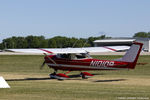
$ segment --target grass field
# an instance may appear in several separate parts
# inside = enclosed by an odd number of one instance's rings
[[[48,74],[53,72],[53,70],[48,68],[46,65],[41,71],[39,68],[43,61],[43,56],[33,55],[27,56],[29,55],[8,55],[10,56],[4,55],[0,55],[0,76],[3,76],[8,83],[11,87],[10,89],[0,89],[0,100],[111,100],[132,99],[136,100],[140,99],[140,100],[145,98],[146,100],[150,99],[150,65],[149,60],[150,62],[150,56],[140,56],[139,61],[140,62],[145,62],[149,63],[145,65],[140,65],[136,66],[135,70],[129,70],[131,71],[126,70],[120,71],[90,71],[90,73],[94,74],[98,74],[93,77],[88,79],[81,79],[80,77],[68,79],[69,80],[60,81],[53,79],[49,79],[49,78]],[[93,56],[94,58],[105,59],[115,59],[120,57],[122,56]],[[81,72],[73,72],[69,75],[75,74],[79,74]],[[63,71],[58,71],[61,72]]]

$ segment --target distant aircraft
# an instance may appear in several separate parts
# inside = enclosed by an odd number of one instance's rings
[[[123,57],[119,59],[111,60],[106,60],[94,59],[91,57],[90,57],[89,53],[98,52],[116,52],[118,51],[127,49],[127,47],[125,46],[118,46],[100,47],[96,47],[78,48],[72,48],[50,49],[7,49],[10,51],[17,52],[36,53],[44,53],[45,55],[43,64],[42,64],[41,68],[43,68],[44,65],[47,64],[49,68],[53,68],[54,70],[54,72],[50,74],[50,77],[53,78],[59,79],[61,80],[69,78],[69,77],[67,74],[72,71],[81,71],[81,74],[80,74],[83,79],[86,78],[93,76],[93,75],[87,72],[83,72],[83,71],[92,70],[113,70],[130,69],[134,69],[136,65],[137,61],[143,45],[142,43],[134,42],[132,45]],[[69,72],[63,73],[57,73],[58,70],[65,70]],[[47,55],[46,53],[50,54],[51,55]]]

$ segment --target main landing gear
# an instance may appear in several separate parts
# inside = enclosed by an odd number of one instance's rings
[[[65,75],[70,72],[69,70],[67,73],[60,73],[56,74],[57,72],[57,70],[56,70],[51,74],[49,74],[50,78],[53,79],[63,80],[69,78],[69,76]]]
[[[49,75],[51,79],[55,79],[62,80],[70,78],[69,77],[69,76],[66,75],[72,71],[69,71],[65,73],[58,73],[57,75],[57,70],[56,70],[51,74],[49,74]],[[90,77],[95,76],[87,72],[81,72],[80,75],[82,78],[82,79],[86,79]]]
[[[87,72],[81,72],[80,75],[82,78],[82,79],[86,79],[90,77],[95,76]]]

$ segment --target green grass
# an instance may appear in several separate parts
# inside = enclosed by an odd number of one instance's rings
[[[10,89],[0,89],[0,100],[114,100],[119,98],[117,97],[146,97],[150,98],[150,66],[149,59],[150,61],[150,56],[140,56],[138,63],[139,62],[146,62],[149,64],[142,66],[144,65],[139,65],[133,70],[127,71],[129,70],[115,71],[90,71],[90,73],[96,74],[100,74],[91,78],[83,80],[80,77],[62,81],[54,80],[56,79],[52,80],[46,79],[49,77],[48,74],[53,72],[53,70],[45,66],[43,70],[39,70],[39,66],[42,64],[43,60],[43,56],[39,56],[37,55],[33,56],[23,55],[14,55],[8,56],[4,55],[0,55],[0,76],[3,76],[11,87]],[[115,59],[120,57],[122,56],[93,56],[94,58],[105,59]],[[79,72],[73,72],[69,74],[77,74],[81,72]]]

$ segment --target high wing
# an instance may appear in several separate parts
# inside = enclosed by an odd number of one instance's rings
[[[86,52],[90,53],[103,52],[115,52],[128,50],[130,47],[131,46],[106,46],[104,47],[91,47],[77,48],[49,48],[35,49],[29,49],[31,48],[27,49],[6,49],[6,51],[16,52],[20,53],[18,52],[23,53],[51,53],[55,54],[62,53],[62,54],[65,53],[88,53]]]

